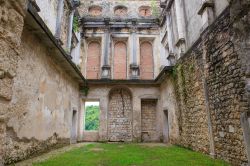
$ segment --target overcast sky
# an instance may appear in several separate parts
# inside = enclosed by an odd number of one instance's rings
[[[92,106],[90,105],[95,106],[99,106],[99,102],[85,102],[85,107],[88,106]]]

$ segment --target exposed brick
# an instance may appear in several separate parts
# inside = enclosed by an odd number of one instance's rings
[[[140,49],[140,75],[141,79],[147,80],[152,79],[153,79],[153,69],[154,71],[153,66],[154,66],[153,63],[153,49],[151,43],[147,42],[143,42],[142,44],[141,42]]]
[[[87,57],[87,78],[90,79],[98,79],[100,76],[100,61],[101,51],[101,47],[99,43],[97,42],[91,42],[91,44],[90,42],[88,46]]]
[[[113,69],[114,73],[114,79],[126,79],[127,75],[127,47],[125,43],[121,42],[117,42],[114,47],[114,71]]]

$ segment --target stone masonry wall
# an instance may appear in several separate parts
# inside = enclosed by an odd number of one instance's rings
[[[3,107],[8,106],[11,101],[13,93],[13,80],[16,75],[17,69],[17,63],[19,59],[20,49],[21,34],[23,29],[25,12],[26,5],[26,1],[16,0],[10,0],[6,1],[4,0],[0,0],[0,59],[0,165],[3,165],[4,161],[3,160],[3,156],[5,151],[4,147],[6,134],[6,125],[7,115],[9,111],[10,107]]]
[[[110,96],[109,106],[108,121],[108,133],[109,141],[126,141],[124,142],[132,141],[132,101],[130,92],[128,90],[121,88],[117,89],[115,89],[111,91]]]
[[[142,142],[147,142],[156,141],[154,137],[155,137],[156,133],[156,115],[157,109],[156,111],[157,101],[155,100],[144,100],[142,101],[141,102],[141,118],[142,124],[141,128],[142,132]]]
[[[1,51],[0,56],[0,165],[5,164],[9,164],[29,157],[60,145],[68,144],[70,140],[70,129],[72,117],[72,112],[73,108],[79,110],[79,90],[78,83],[70,77],[67,74],[54,60],[51,52],[44,45],[43,41],[28,29],[24,20],[26,12],[26,1],[9,0],[7,1],[0,1],[0,47]]]
[[[202,46],[200,43],[197,47],[193,48],[191,52],[180,60],[178,64],[175,68],[173,72],[175,78],[176,90],[177,99],[179,107],[179,118],[178,116],[179,124],[180,144],[186,147],[199,151],[206,153],[209,153],[209,136],[207,116],[204,92],[202,76],[203,78],[203,66],[201,62],[202,58]]]
[[[25,28],[23,31],[21,45],[20,59],[17,63],[17,74],[13,81],[13,95],[11,101],[0,107],[9,112],[6,115],[6,140],[4,158],[6,164],[12,163],[17,161],[22,160],[34,155],[65,144],[69,144],[71,135],[71,129],[73,109],[75,110],[79,110],[79,90],[78,83],[66,74],[64,70],[60,66],[56,64],[50,52],[41,43],[40,39],[36,37]]]
[[[204,35],[204,43],[206,51],[205,55],[206,61],[206,77],[208,89],[209,105],[211,116],[211,120],[213,128],[215,151],[216,156],[236,165],[239,165],[246,161],[246,157],[243,139],[243,133],[240,121],[241,113],[248,110],[244,106],[246,102],[245,93],[245,79],[244,81],[245,74],[241,70],[241,63],[239,55],[235,50],[231,35],[233,34],[230,24],[229,10],[214,24],[212,30],[208,33]]]
[[[173,73],[176,78],[180,113],[179,121],[180,129],[180,144],[202,152],[213,154],[218,158],[225,160],[235,165],[239,165],[247,163],[246,152],[243,137],[243,132],[240,120],[241,113],[249,111],[249,107],[245,88],[246,86],[246,79],[245,66],[246,61],[242,61],[242,57],[241,52],[237,51],[236,46],[241,41],[235,42],[233,37],[235,33],[231,23],[229,8],[223,12],[223,13],[201,36],[201,37],[188,53],[181,58],[174,70]],[[244,48],[238,48],[239,51]]]

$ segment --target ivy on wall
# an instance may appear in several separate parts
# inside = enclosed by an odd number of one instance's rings
[[[73,31],[75,32],[79,32],[79,21],[77,16],[74,16],[73,19]]]

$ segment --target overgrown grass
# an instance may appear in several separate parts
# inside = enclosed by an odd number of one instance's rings
[[[157,146],[152,147],[138,144],[91,144],[86,146],[85,146],[65,153],[49,159],[49,160],[39,163],[33,164],[36,166],[225,166],[229,164],[224,163],[226,162],[211,159],[210,157],[199,153],[188,150],[180,147],[174,146],[167,147]]]

